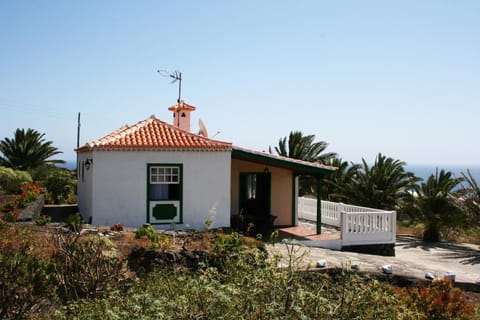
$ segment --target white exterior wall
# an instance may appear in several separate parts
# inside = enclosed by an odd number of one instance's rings
[[[293,174],[291,170],[273,167],[273,166],[234,159],[232,161],[232,183],[231,190],[232,208],[231,215],[239,215],[239,188],[240,172],[263,172],[266,166],[271,174],[271,214],[277,216],[274,222],[274,225],[281,226],[292,225],[293,195]]]
[[[115,223],[121,223],[129,227],[139,227],[147,221],[147,164],[183,164],[183,188],[182,192],[183,222],[178,228],[184,228],[186,224],[195,229],[202,229],[206,220],[210,218],[213,222],[212,227],[230,227],[230,186],[231,152],[161,152],[95,151],[92,155],[93,160],[91,182],[91,201],[92,205],[90,211],[93,216],[93,225],[111,225]],[[89,206],[80,202],[88,201],[88,197],[81,197],[79,193],[79,208],[83,208],[88,216]],[[171,225],[155,225],[159,228],[171,228]],[[82,191],[84,195],[89,192]],[[89,188],[87,183],[85,190]]]
[[[86,222],[89,222],[90,218],[92,215],[92,175],[94,168],[93,162],[90,166],[89,171],[85,168],[84,164],[87,158],[92,160],[92,153],[88,152],[89,153],[79,153],[77,156],[77,173],[78,183],[77,181],[78,205],[79,211],[82,215]]]

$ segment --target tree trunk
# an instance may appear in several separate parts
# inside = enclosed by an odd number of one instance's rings
[[[430,223],[426,225],[425,228],[423,235],[423,241],[432,242],[438,242],[440,239],[440,231],[438,225]]]

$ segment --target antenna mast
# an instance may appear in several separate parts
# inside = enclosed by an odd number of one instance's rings
[[[182,77],[182,73],[180,72],[177,73],[177,70],[174,75],[175,76],[171,75],[172,79],[173,77],[175,82],[177,79],[179,83],[179,89],[177,103],[180,103],[181,99],[181,95]]]
[[[170,83],[174,84],[177,80],[179,84],[178,92],[178,96],[177,103],[180,104],[181,100],[182,80],[182,74],[181,72],[176,70],[173,72],[169,72],[165,70],[157,70],[157,71],[160,75],[164,77],[168,77],[173,78],[172,82]]]

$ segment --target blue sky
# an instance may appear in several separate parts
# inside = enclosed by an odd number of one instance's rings
[[[198,118],[203,120],[211,134],[220,131],[216,138],[249,148],[265,150],[295,129],[330,143],[327,151],[336,152],[345,160],[359,162],[363,158],[371,162],[379,152],[411,164],[480,166],[480,150],[478,146],[480,111],[480,1],[119,1],[40,1],[2,0],[0,6],[0,139],[13,136],[15,128],[34,128],[42,133],[65,153],[60,156],[67,161],[75,158],[77,112],[82,114],[81,143],[99,138],[126,124],[133,124],[154,114],[170,123],[172,118],[167,108],[176,102],[177,86],[156,73],[156,69],[179,70],[183,73],[183,100],[198,107],[193,114],[192,128],[196,131]]]

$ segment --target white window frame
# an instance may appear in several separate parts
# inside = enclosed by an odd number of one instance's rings
[[[150,184],[180,184],[180,167],[174,166],[150,166]]]

